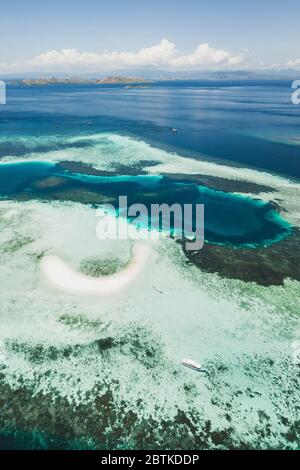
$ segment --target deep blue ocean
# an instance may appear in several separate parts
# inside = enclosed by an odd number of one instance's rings
[[[37,162],[20,165],[0,166],[0,197],[13,197],[22,191],[31,191],[37,179],[51,175],[62,176],[61,171],[38,161],[41,155],[45,160],[47,152],[68,150],[72,153],[79,150],[83,161],[93,145],[92,136],[108,133],[132,137],[151,144],[153,147],[194,159],[202,159],[232,166],[240,166],[262,170],[296,179],[300,179],[300,107],[292,104],[290,83],[282,81],[161,81],[142,88],[134,88],[121,85],[55,85],[43,86],[7,85],[7,105],[0,108],[0,158],[14,157],[21,158],[34,153]],[[205,203],[205,239],[210,242],[240,246],[255,246],[280,240],[290,233],[291,228],[268,204],[241,196],[227,194],[183,181],[174,182],[165,177],[157,183],[156,193],[146,197],[153,185],[150,178],[143,182],[133,175],[128,175],[121,181],[112,178],[108,181],[92,176],[75,176],[69,173],[63,175],[69,177],[69,188],[77,190],[80,180],[80,190],[86,190],[91,185],[109,197],[124,194],[131,197],[130,203],[144,202],[149,208],[152,203],[194,203]],[[114,155],[114,145],[102,141],[105,151]],[[124,161],[115,163],[127,164],[124,156]]]
[[[7,85],[7,106],[0,106],[0,137],[29,134],[38,136],[51,133],[56,135],[93,133],[107,131],[112,131],[141,138],[160,148],[176,151],[182,155],[208,159],[227,164],[261,169],[295,178],[300,178],[300,107],[291,103],[291,81],[181,81],[177,80],[156,82],[151,87],[135,89],[127,89],[122,85],[67,85],[33,86]],[[1,141],[0,146],[0,157],[9,154],[20,155],[29,149]],[[169,131],[173,127],[178,129],[177,135]]]

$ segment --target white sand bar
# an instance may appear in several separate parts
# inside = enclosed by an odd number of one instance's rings
[[[81,295],[111,295],[121,290],[127,286],[135,279],[145,266],[150,252],[150,248],[144,244],[140,243],[136,243],[133,248],[132,253],[132,258],[126,268],[119,272],[112,275],[99,278],[91,277],[83,274],[70,267],[64,260],[57,256],[51,255],[44,257],[41,262],[41,269],[44,275],[53,285],[61,290],[74,294]]]

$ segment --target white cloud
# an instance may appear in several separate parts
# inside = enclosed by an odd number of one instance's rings
[[[292,68],[297,68],[299,67],[300,69],[300,57],[299,59],[291,60],[289,60],[286,64],[287,67]]]
[[[16,71],[33,70],[82,70],[105,71],[138,68],[154,67],[175,70],[189,70],[205,68],[224,67],[233,67],[241,63],[244,58],[244,53],[234,55],[227,51],[222,49],[216,49],[210,46],[206,43],[200,44],[195,51],[187,55],[180,55],[176,49],[175,44],[166,39],[162,39],[160,43],[151,47],[143,48],[136,52],[107,52],[103,53],[85,52],[81,52],[75,49],[52,50],[39,55],[33,59],[19,63],[9,64],[0,64],[0,70],[12,70]]]
[[[179,57],[173,59],[172,66],[176,68],[196,68],[203,65],[209,65],[207,66],[224,64],[227,65],[235,65],[240,63],[243,59],[243,54],[235,55],[237,56],[232,55],[227,51],[220,49],[215,49],[211,47],[206,43],[203,43],[191,54]]]
[[[139,66],[158,66],[170,63],[175,55],[175,45],[164,38],[159,44],[148,48],[143,48],[136,53],[126,52],[116,52],[99,54],[84,52],[80,52],[75,49],[62,49],[61,51],[53,50],[40,55],[28,63],[33,66],[43,66],[47,67],[60,66],[80,66],[84,65],[89,67],[112,68],[127,68]]]

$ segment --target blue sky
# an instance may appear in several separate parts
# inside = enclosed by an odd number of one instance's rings
[[[0,27],[1,34],[0,49],[0,70],[14,70],[58,68],[113,68],[148,67],[153,64],[158,67],[186,69],[201,68],[235,68],[271,66],[276,63],[281,68],[291,60],[290,66],[300,66],[299,33],[299,0],[211,0],[207,1],[199,0],[148,0],[113,0],[109,1],[95,0],[53,0],[46,2],[39,0],[11,0],[1,4]],[[141,49],[159,45],[164,37],[168,42],[161,46],[165,59],[159,60],[160,49],[150,51],[135,57],[103,57],[103,53],[121,52],[136,53]],[[82,56],[83,52],[97,54],[94,56]],[[56,55],[44,55],[50,51],[57,51]],[[197,51],[198,45],[208,45]],[[62,49],[74,51],[61,53]]]

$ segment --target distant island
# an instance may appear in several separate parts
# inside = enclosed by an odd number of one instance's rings
[[[16,84],[20,83],[27,86],[45,86],[55,84],[93,84],[97,85],[114,84],[122,84],[126,85],[131,84],[135,84],[138,86],[154,83],[148,79],[132,77],[108,76],[108,77],[97,79],[70,78],[56,78],[58,77],[44,78],[32,79],[18,80],[10,83]]]
[[[286,80],[291,81],[298,78],[299,74],[296,70],[291,69],[277,70],[238,70],[226,71],[222,70],[210,71],[184,71],[180,72],[176,71],[154,70],[147,70],[147,79],[143,75],[142,70],[131,70],[132,76],[127,77],[121,76],[122,72],[116,71],[114,75],[104,77],[99,73],[101,78],[86,76],[85,78],[81,77],[68,77],[60,76],[59,72],[53,76],[48,75],[42,76],[40,74],[33,76],[27,74],[24,76],[10,77],[6,83],[11,85],[34,86],[44,86],[60,84],[71,84],[112,85],[124,85],[127,89],[136,88],[143,88],[150,87],[154,82],[171,81],[239,81]]]

